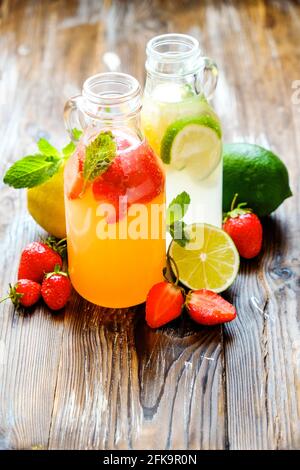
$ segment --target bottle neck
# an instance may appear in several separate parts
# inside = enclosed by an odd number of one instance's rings
[[[127,127],[138,130],[139,126],[141,105],[141,90],[138,81],[133,77],[129,75],[120,73],[103,73],[92,76],[85,81],[83,86],[81,103],[80,108],[81,112],[84,113],[84,119],[95,127]]]
[[[148,42],[146,50],[147,57],[146,64],[146,68],[149,78],[155,78],[164,81],[172,79],[184,80],[184,77],[191,76],[198,73],[201,66],[201,53],[198,41],[191,36],[180,34],[164,34],[153,38]]]

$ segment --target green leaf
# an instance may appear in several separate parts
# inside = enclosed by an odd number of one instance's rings
[[[186,191],[183,192],[179,194],[172,200],[167,209],[166,216],[166,224],[170,226],[172,225],[183,218],[187,211],[190,203],[190,197]]]
[[[56,157],[39,154],[27,156],[18,161],[11,166],[6,173],[3,180],[5,183],[15,188],[30,188],[43,183],[52,177],[58,170],[62,162],[62,160]]]
[[[83,175],[86,181],[92,181],[98,176],[105,172],[112,162],[116,154],[116,143],[113,134],[109,131],[101,131],[98,135],[86,148],[86,152],[84,164]]]
[[[37,145],[39,150],[41,154],[43,154],[47,156],[51,156],[58,157],[60,156],[60,152],[47,141],[46,139],[42,138],[38,141]]]
[[[76,146],[71,140],[62,150],[64,157],[68,157],[73,154],[76,148]]]
[[[72,131],[72,136],[74,139],[75,140],[79,140],[83,132],[80,130],[76,128],[73,128]]]
[[[181,246],[185,246],[187,242],[188,244],[189,238],[185,232],[186,226],[186,224],[181,220],[174,222],[172,225],[168,226],[169,233],[170,233],[174,241],[178,243]]]

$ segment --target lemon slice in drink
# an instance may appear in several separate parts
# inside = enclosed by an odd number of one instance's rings
[[[189,240],[185,246],[180,246],[176,241],[172,241],[169,251],[170,256],[175,262],[178,268],[179,280],[187,287],[191,289],[200,289],[205,288],[218,293],[222,292],[228,288],[233,282],[237,275],[239,267],[239,255],[234,243],[228,234],[222,230],[214,226],[207,224],[194,224],[186,226],[185,232]]]
[[[220,161],[222,148],[221,137],[221,128],[219,122],[210,115],[206,114],[198,117],[192,117],[179,119],[168,126],[161,142],[161,158],[165,163],[178,170],[186,169],[190,171],[194,178],[203,179],[207,177],[216,167]]]

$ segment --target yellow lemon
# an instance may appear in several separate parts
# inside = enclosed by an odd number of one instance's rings
[[[62,165],[57,173],[47,181],[42,184],[27,190],[27,199],[28,211],[36,222],[45,230],[56,237],[61,238],[66,238],[65,212],[64,201],[64,184],[63,177],[64,165]]]

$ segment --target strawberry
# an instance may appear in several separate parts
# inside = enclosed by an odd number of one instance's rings
[[[106,217],[107,223],[115,223],[122,219],[126,215],[127,211],[127,205],[123,203],[126,201],[124,200],[121,204],[120,199],[121,197],[125,197],[125,190],[119,187],[117,187],[112,183],[104,180],[102,176],[101,176],[95,180],[92,185],[93,194],[95,198],[103,203],[107,203],[111,205],[111,211],[108,207],[104,209],[109,213]]]
[[[125,150],[130,147],[131,144],[130,141],[126,138],[121,137],[117,135],[115,137],[118,151]]]
[[[56,264],[54,271],[46,275],[43,281],[41,289],[41,293],[44,300],[48,307],[52,310],[59,310],[63,308],[66,304],[70,297],[71,293],[71,283],[67,273],[60,271],[60,266]]]
[[[56,265],[62,266],[62,259],[59,253],[48,245],[52,243],[52,239],[51,237],[44,242],[33,242],[27,245],[22,252],[18,272],[18,279],[28,279],[37,282],[41,282],[45,274],[52,271]]]
[[[160,162],[152,150],[148,145],[143,144],[129,152],[127,152],[122,158],[122,165],[125,176],[128,200],[129,204],[134,203],[146,203],[150,201],[160,194],[164,187],[164,174]]]
[[[183,304],[184,304],[184,297],[182,291],[178,286],[167,281],[163,281],[156,284],[149,291],[146,301],[146,321],[151,328],[158,328],[180,316]]]
[[[234,306],[214,292],[206,289],[199,289],[201,290],[191,291],[187,295],[185,304],[188,312],[192,319],[196,322],[203,325],[214,325],[232,321],[236,316],[236,311]]]
[[[235,243],[241,257],[248,259],[250,259],[258,255],[261,250],[262,245],[263,231],[261,223],[258,217],[249,208],[245,208],[246,203],[240,203],[235,209],[234,207],[238,195],[236,194],[233,200],[230,211],[225,216],[223,223],[223,230],[227,232]]]
[[[70,199],[77,199],[82,192],[84,188],[83,168],[84,164],[84,159],[85,155],[84,152],[84,148],[82,145],[78,144],[77,148],[66,165],[64,173],[64,178],[67,197]]]
[[[150,148],[140,144],[140,147],[136,147],[131,151],[120,153],[113,161],[106,171],[93,182],[92,187],[94,196],[96,200],[110,202],[114,207],[114,211],[115,216],[111,215],[107,216],[107,223],[113,223],[122,219],[126,214],[128,207],[134,203],[147,203],[157,196],[163,190],[164,184],[164,173],[157,158]],[[127,202],[127,206],[123,210],[119,208],[119,197],[126,196]]]
[[[122,162],[120,156],[117,156],[110,165],[106,171],[102,175],[103,180],[110,183],[114,184],[118,189],[125,189],[124,172],[122,166]]]
[[[25,279],[19,279],[17,283],[13,287],[10,283],[9,288],[9,294],[4,298],[0,301],[1,302],[9,298],[10,298],[15,307],[18,308],[21,306],[26,307],[30,307],[36,303],[37,303],[40,298],[41,294],[41,285],[38,283],[31,280]]]

